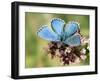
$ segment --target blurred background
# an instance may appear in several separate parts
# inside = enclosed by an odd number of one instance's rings
[[[44,48],[45,47],[46,47],[49,41],[44,40],[40,38],[36,35],[36,33],[40,27],[44,25],[48,25],[48,27],[51,27],[51,20],[54,18],[59,18],[63,19],[67,24],[70,21],[76,21],[80,23],[80,33],[84,36],[88,38],[89,38],[89,16],[87,15],[66,14],[57,14],[41,13],[25,12],[25,68],[29,68],[42,67],[47,67],[58,66],[62,66],[62,65],[59,59],[57,58],[51,59],[51,57],[46,54],[45,55]],[[79,64],[80,65],[85,65],[86,63],[81,64],[83,63]]]

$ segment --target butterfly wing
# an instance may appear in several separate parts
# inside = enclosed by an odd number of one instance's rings
[[[58,36],[57,34],[49,29],[48,26],[44,26],[42,27],[38,30],[37,34],[39,37],[49,41],[59,41]]]
[[[71,36],[76,33],[79,29],[80,28],[78,22],[73,22],[75,21],[71,22],[70,22],[67,24],[66,25],[64,29],[64,36],[65,38]]]
[[[68,37],[64,42],[64,43],[69,45],[70,46],[79,46],[81,43],[80,35],[75,35]]]
[[[62,34],[65,23],[64,21],[58,18],[54,19],[51,21],[51,26],[54,32],[55,32],[59,35],[61,35]]]

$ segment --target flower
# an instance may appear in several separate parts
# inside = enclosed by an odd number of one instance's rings
[[[71,48],[70,47],[66,47],[65,51],[66,53],[70,53],[71,52]]]
[[[87,43],[88,45],[90,41],[90,40],[85,37],[81,37],[81,44],[83,45]]]
[[[67,65],[73,64],[77,64],[81,62],[82,61],[86,60],[87,56],[86,55],[86,48],[83,46],[82,45],[78,47],[77,46],[75,47],[71,47],[63,43],[59,42],[49,42],[49,43],[46,50],[47,50],[47,54],[50,54],[52,59],[55,59],[53,58],[58,57],[60,59],[61,65],[63,62],[63,66],[64,65],[68,64]],[[82,48],[81,50],[79,49]]]
[[[82,55],[79,57],[83,60],[85,60],[87,58],[86,55]]]
[[[84,48],[80,51],[82,54],[86,54],[86,49]]]

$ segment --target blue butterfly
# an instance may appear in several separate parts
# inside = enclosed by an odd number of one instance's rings
[[[66,24],[65,23],[62,19],[56,18],[52,20],[51,23],[51,29],[52,29],[51,31],[49,27],[45,25],[40,28],[37,32],[37,35],[41,38],[49,41],[60,42],[61,42],[70,46],[79,46],[81,43],[79,31],[80,31],[80,28],[78,23],[74,21],[72,21]]]

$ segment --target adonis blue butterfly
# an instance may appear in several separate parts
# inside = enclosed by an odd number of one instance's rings
[[[81,42],[80,38],[81,38],[79,33],[80,29],[78,22],[73,21],[69,22],[66,24],[65,24],[64,20],[57,18],[53,19],[52,18],[51,25],[51,29],[47,26],[45,25],[40,28],[37,32],[37,35],[41,38],[49,41],[60,42],[61,42],[70,46],[77,46],[81,44]]]

